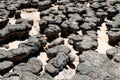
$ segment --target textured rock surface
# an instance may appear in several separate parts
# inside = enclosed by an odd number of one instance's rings
[[[0,0],[0,80],[120,80],[120,73],[119,75],[120,69],[120,31],[120,0]]]

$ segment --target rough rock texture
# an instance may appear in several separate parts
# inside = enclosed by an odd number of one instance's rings
[[[62,45],[58,45],[58,46],[53,47],[47,50],[46,52],[48,56],[48,57],[52,58],[56,56],[59,52],[62,52],[67,55],[72,51],[66,46]]]
[[[42,35],[34,35],[36,36],[32,36],[28,39],[29,40],[24,43],[19,44],[18,48],[16,49],[12,49],[8,51],[2,50],[1,50],[0,55],[0,57],[1,55],[0,60],[2,60],[6,59],[12,61],[19,61],[20,59],[20,61],[24,59],[26,57],[31,54],[35,54],[39,49],[46,45],[46,41]]]
[[[51,59],[45,67],[45,72],[49,73],[51,76],[55,76],[56,75],[62,70],[63,70],[64,66],[67,64],[68,58],[64,53],[58,53],[58,54],[55,58]]]
[[[119,70],[118,65],[119,67],[119,64],[112,61],[107,58],[108,57],[104,55],[106,54],[98,54],[97,52],[93,51],[89,50],[91,51],[84,51],[80,56],[80,63],[77,67],[76,72],[77,74],[75,75],[76,79],[78,77],[77,75],[83,76],[84,78],[83,80],[86,78],[90,78],[90,80],[105,80],[103,79],[108,80],[106,79],[111,80],[115,79],[116,80],[120,78],[118,78],[119,74],[118,71],[115,70]]]
[[[120,0],[0,0],[0,80],[120,80],[120,73],[119,75],[120,69]],[[106,50],[106,55],[105,53]]]
[[[13,63],[9,61],[2,61],[4,62],[0,62],[0,73],[3,74],[7,72],[12,69],[13,65]]]
[[[72,35],[74,36],[70,36],[69,39],[70,41],[69,42],[73,44],[75,49],[76,50],[80,52],[87,50],[95,50],[96,49],[98,45],[97,40],[96,40],[93,38],[87,35],[82,36],[84,35]]]
[[[17,24],[15,25],[9,25],[4,28],[1,30],[0,31],[0,42],[3,43],[10,41],[14,38],[15,40],[15,38],[22,39],[25,37],[27,37],[29,35],[29,31],[30,31],[32,27],[28,24]]]

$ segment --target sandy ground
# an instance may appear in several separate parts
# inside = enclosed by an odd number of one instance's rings
[[[40,20],[39,15],[41,13],[36,11],[38,10],[34,9],[30,9],[34,12],[29,12],[29,10],[22,10],[22,11],[21,15],[23,19],[28,19],[32,20],[30,19],[34,20],[34,27],[33,25],[32,29],[29,34],[32,35],[36,35],[39,31],[39,22]],[[105,54],[106,50],[112,47],[109,45],[108,45],[107,41],[108,43],[108,37],[106,33],[107,32],[106,29],[105,23],[104,23],[98,32],[98,41],[99,45],[97,50],[95,51],[99,51],[97,52]],[[73,69],[68,66],[67,65],[67,69],[65,69],[61,72],[55,77],[56,80],[61,79],[70,79],[75,73],[75,69]],[[64,39],[65,41],[65,45],[69,47],[72,51],[71,54],[76,57],[76,58],[73,64],[74,64],[76,68],[79,63],[79,59],[77,55],[75,54],[78,53],[78,52],[73,49],[71,45],[68,44],[68,39]],[[10,47],[8,49],[6,49],[5,46],[1,47],[0,48],[0,49],[4,49],[8,50],[13,49],[18,47],[19,43],[23,43],[23,42],[27,41],[27,39],[24,41],[18,41],[10,42],[9,44],[5,44]],[[41,60],[42,61],[44,66],[43,67],[48,63],[46,61],[48,60],[47,56],[45,52],[40,52],[40,54],[37,58]],[[14,24],[15,24],[15,20],[16,21],[14,18],[10,18],[10,19],[9,23]],[[57,9],[57,6],[53,7],[51,8],[53,9]],[[79,34],[81,34],[81,31],[79,31]]]
[[[98,32],[98,43],[99,45],[96,51],[98,51],[100,53],[105,54],[107,49],[109,49],[113,47],[109,45],[108,42],[108,35],[105,33],[107,33],[107,29],[105,25],[105,22],[104,24],[103,22],[102,27],[100,27],[100,30]]]

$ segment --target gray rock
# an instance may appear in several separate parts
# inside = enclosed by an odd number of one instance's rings
[[[37,80],[38,77],[35,75],[29,72],[22,72],[23,80]]]
[[[58,46],[64,44],[64,39],[62,38],[58,38],[56,39],[50,43],[47,47],[48,49],[54,47],[54,46]]]
[[[116,48],[110,48],[112,49],[108,49],[106,52],[107,57],[108,55],[108,58],[112,59],[118,52],[118,49]]]
[[[70,80],[94,80],[92,78],[86,75],[75,74]]]
[[[96,49],[98,45],[97,41],[96,41],[90,37],[88,36],[84,36],[82,41],[80,41],[73,45],[75,45],[75,50],[79,51],[80,52],[87,50],[95,50]]]
[[[59,72],[60,71],[51,64],[47,64],[45,67],[45,72],[51,75],[52,76],[54,76],[58,74]]]
[[[25,72],[29,71],[29,68],[28,68],[26,63],[21,63],[19,64],[14,67],[13,68],[13,72],[17,73],[20,72]]]
[[[54,80],[49,74],[45,73],[44,73],[40,75],[37,80]]]
[[[4,62],[0,62],[0,75],[2,75],[6,73],[7,72],[12,69],[13,65],[13,63],[9,61],[2,61]]]
[[[68,54],[68,59],[69,59],[68,63],[70,63],[70,64],[74,62],[76,58],[73,54],[69,53],[71,54]]]
[[[63,71],[64,65],[65,67],[68,61],[68,57],[63,53],[59,53],[58,55],[57,53],[57,56],[49,61],[47,65],[45,67],[45,72],[49,73],[51,76],[54,76],[57,75],[62,69]]]
[[[56,46],[51,48],[46,51],[47,54],[49,58],[52,58],[56,56],[59,52],[62,52],[67,55],[72,51],[66,46],[64,45],[58,45],[60,46]]]
[[[69,44],[73,44],[73,45],[77,43],[78,42],[83,40],[83,36],[81,35],[73,35],[75,34],[71,35],[67,38],[69,38]]]
[[[61,30],[57,25],[54,25],[50,24],[49,23],[48,28],[46,28],[44,32],[46,36],[48,39],[52,38],[56,38],[60,35],[58,35]]]
[[[32,27],[28,24],[17,24],[15,25],[9,25],[4,28],[5,29],[0,30],[0,40],[1,44],[7,42],[11,41],[13,38],[16,39],[14,38],[23,39],[27,37],[28,37],[29,34],[28,34]]]
[[[27,66],[31,73],[32,72],[33,74],[37,74],[41,72],[42,71],[43,63],[38,59],[32,58],[27,62]]]
[[[94,79],[98,78],[96,79],[100,80],[98,79],[102,80],[104,79],[108,80],[106,79],[110,80],[108,79],[113,80],[111,79],[117,80],[118,79],[119,80],[119,69],[120,71],[119,66],[120,66],[119,63],[115,63],[115,62],[109,59],[108,58],[105,54],[101,54],[94,51],[88,50],[90,51],[84,51],[80,56],[80,62],[85,61],[86,60],[90,62],[88,63],[92,64],[90,65],[94,67],[93,70],[95,70],[89,73],[87,73],[88,76]],[[101,76],[99,79],[98,77],[100,74],[101,72],[101,75],[105,75],[107,73],[109,75],[111,75],[107,77],[107,75],[105,76]],[[88,69],[89,71],[88,67],[87,69],[83,69],[83,70],[87,70]]]
[[[79,73],[81,75],[85,75],[89,74],[89,73],[94,71],[94,69],[91,64],[87,61],[84,61],[82,62],[77,66],[76,73]]]
[[[27,63],[21,63],[14,67],[13,70],[15,72],[27,72],[35,74],[39,74],[42,70],[42,67],[43,65],[41,61],[37,59],[33,58],[29,59]]]
[[[34,22],[32,21],[34,20],[23,19],[19,19],[14,23],[17,24],[30,24],[32,27]]]
[[[120,62],[120,53],[117,53],[114,58],[114,61],[118,63]]]
[[[11,72],[13,73],[8,73],[4,75],[2,80],[24,80],[22,74],[18,72],[18,73]]]
[[[52,2],[49,0],[44,0],[46,1],[40,1],[38,4],[39,8],[39,12],[40,11],[47,9],[52,6]]]
[[[114,80],[114,77],[107,72],[103,72],[101,73],[96,77],[98,78],[94,80]]]

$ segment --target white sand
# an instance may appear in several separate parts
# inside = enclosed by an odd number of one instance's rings
[[[107,49],[109,49],[113,47],[109,45],[108,42],[108,35],[106,33],[108,32],[106,31],[107,29],[105,25],[105,23],[103,23],[102,26],[98,32],[98,45],[99,43],[97,50],[95,51],[99,51],[97,52],[105,54]]]
[[[32,29],[29,34],[31,35],[35,35],[38,34],[39,30],[39,26],[40,16],[39,18],[40,14],[41,13],[36,10],[37,9],[32,9],[30,10],[34,12],[25,12],[29,9],[25,9],[21,11],[22,13],[21,12],[21,17],[24,19],[34,20],[34,27],[33,25]]]

